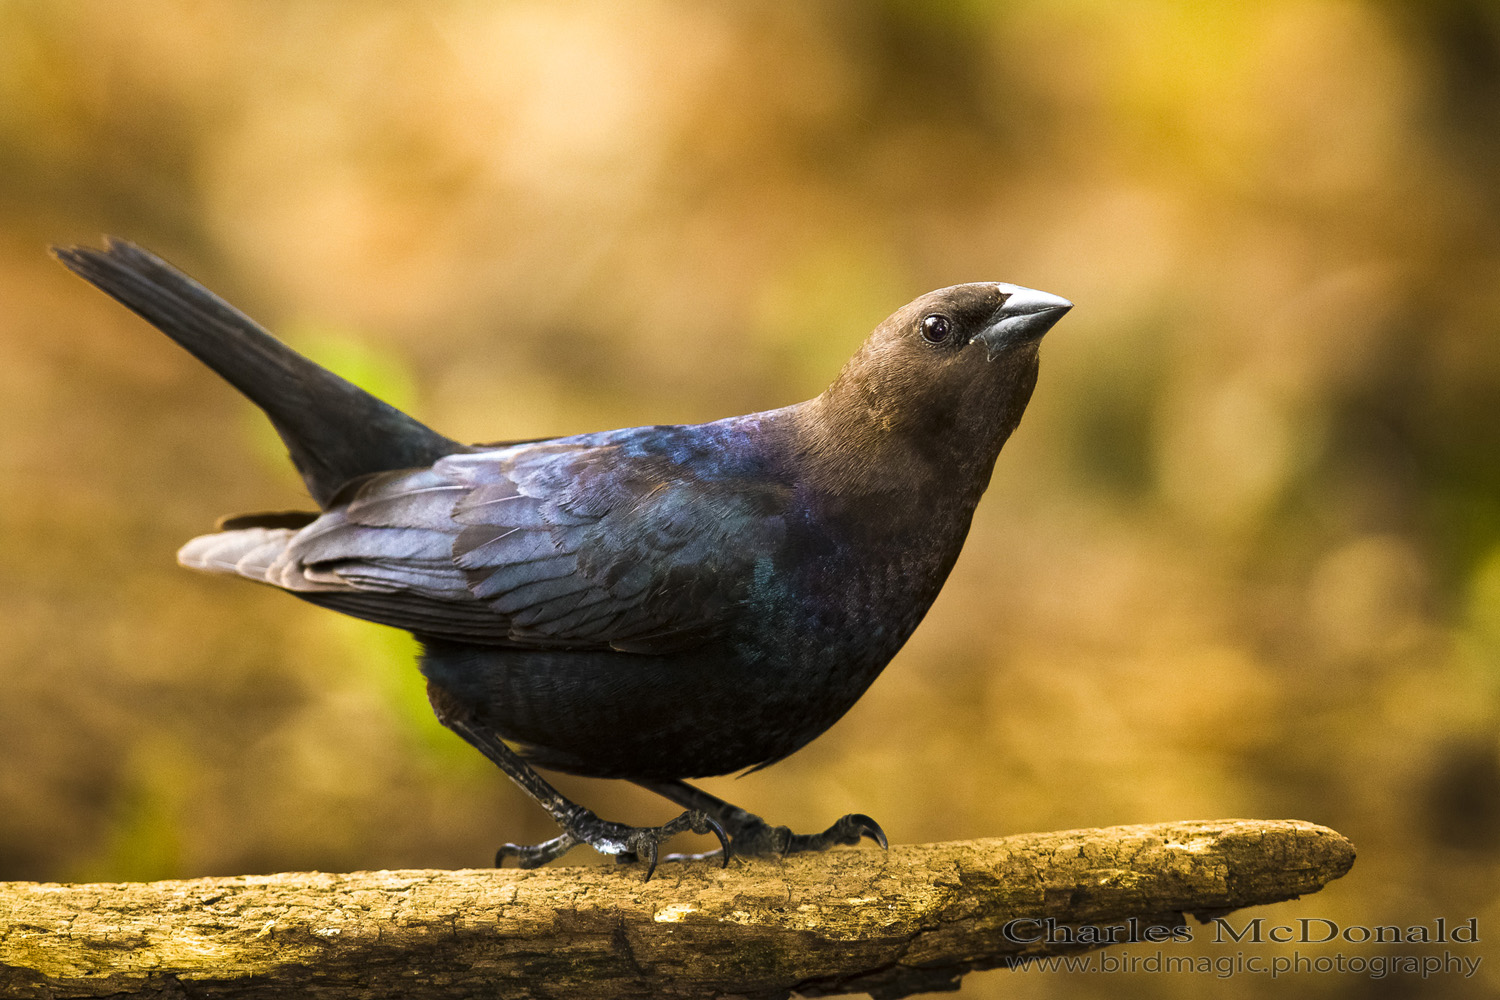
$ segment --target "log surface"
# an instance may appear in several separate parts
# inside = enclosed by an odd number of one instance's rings
[[[293,995],[327,998],[421,997],[598,998],[745,996],[763,998],[870,991],[877,999],[952,987],[965,972],[1079,947],[1036,941],[1039,919],[1070,927],[1176,926],[1184,913],[1208,916],[1315,892],[1350,869],[1355,853],[1347,840],[1333,830],[1298,821],[1224,820],[1065,831],[980,840],[736,861],[726,871],[709,862],[663,863],[649,883],[638,866],[494,870],[297,873],[122,884],[0,883],[0,996],[23,998],[130,996],[256,998]]]

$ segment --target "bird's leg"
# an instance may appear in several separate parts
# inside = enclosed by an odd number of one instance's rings
[[[770,826],[761,818],[680,780],[657,781],[636,779],[636,784],[660,795],[687,809],[703,813],[717,820],[730,837],[728,850],[735,854],[750,856],[779,855],[808,851],[822,851],[836,845],[853,845],[868,837],[883,849],[888,848],[888,841],[881,827],[871,817],[861,814],[846,814],[820,834],[796,834],[784,826]],[[696,859],[716,856],[719,851],[689,857]]]
[[[602,853],[613,855],[622,860],[643,860],[647,862],[646,879],[650,879],[658,860],[658,844],[682,832],[713,833],[719,838],[726,866],[731,843],[720,822],[703,810],[691,809],[660,827],[633,827],[606,821],[562,795],[490,730],[463,716],[440,712],[438,718],[492,761],[548,812],[564,830],[558,837],[535,845],[503,844],[496,853],[496,867],[503,867],[505,858],[515,858],[520,868],[534,868],[553,860],[579,844],[587,844]]]

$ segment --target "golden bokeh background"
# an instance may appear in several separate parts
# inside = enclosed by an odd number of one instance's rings
[[[1264,911],[1278,921],[1314,914],[1352,925],[1500,920],[1500,9],[1487,0],[1108,4],[1090,0],[813,3],[138,0],[0,1],[0,860],[0,879],[119,880],[287,870],[482,866],[499,843],[551,836],[548,818],[431,716],[403,634],[341,618],[265,589],[178,570],[172,553],[221,514],[305,505],[297,479],[256,411],[174,345],[44,256],[46,246],[119,233],[159,251],[309,353],[458,439],[489,440],[711,418],[780,405],[818,393],[875,322],[921,292],[960,281],[1003,280],[1044,288],[1079,304],[1044,343],[1042,380],[1025,421],[1003,455],[960,564],[921,630],[857,707],[827,735],[775,769],[707,786],[776,821],[811,830],[850,810],[872,813],[900,843],[1193,817],[1298,817],[1341,829],[1361,852],[1353,873],[1318,896]],[[995,973],[969,978],[969,995],[1027,997],[1268,992],[1266,977]],[[631,786],[563,779],[560,784],[610,818],[660,822],[674,810]],[[1299,975],[1308,996],[1405,995],[1414,979]],[[1442,978],[1445,996],[1500,993],[1500,955],[1471,979]],[[1420,947],[1343,946],[1347,954],[1418,953]]]

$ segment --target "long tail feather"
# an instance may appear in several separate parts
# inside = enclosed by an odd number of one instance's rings
[[[263,409],[282,438],[312,497],[325,509],[343,484],[370,473],[429,465],[445,455],[468,450],[292,350],[238,310],[156,256],[126,241],[109,237],[107,250],[77,247],[52,249],[62,263],[156,326]]]

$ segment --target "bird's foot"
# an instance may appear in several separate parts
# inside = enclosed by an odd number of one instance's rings
[[[866,838],[888,850],[888,840],[880,825],[869,816],[862,814],[846,814],[824,831],[816,834],[795,834],[787,826],[771,826],[758,816],[743,814],[744,820],[733,828],[728,848],[692,855],[668,855],[666,860],[707,860],[716,858],[725,853],[741,856],[778,856],[811,851],[824,851],[836,845],[856,845]]]
[[[877,822],[865,814],[846,814],[824,831],[816,834],[794,834],[785,826],[772,827],[757,818],[755,822],[737,832],[731,839],[731,847],[735,852],[749,855],[788,854],[812,851],[824,851],[836,845],[857,845],[866,837],[884,849],[888,849],[887,837]]]
[[[559,836],[535,845],[504,844],[496,853],[495,867],[504,867],[505,858],[515,858],[519,868],[528,869],[548,863],[579,844],[586,844],[603,854],[613,855],[621,863],[644,860],[648,863],[644,879],[650,879],[657,865],[659,844],[680,833],[689,831],[700,834],[713,833],[719,840],[721,849],[704,856],[722,856],[726,866],[731,850],[731,840],[720,822],[703,811],[691,810],[658,827],[633,827],[603,820],[589,810],[580,809],[564,823],[564,831]],[[683,856],[672,855],[673,860]]]

